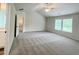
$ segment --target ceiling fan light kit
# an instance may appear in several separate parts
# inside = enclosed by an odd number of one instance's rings
[[[54,8],[53,9],[53,4],[49,3],[45,3],[43,6],[43,8],[45,12],[49,12],[53,10]]]
[[[51,10],[47,8],[46,10],[45,8],[45,12],[49,12]]]
[[[49,12],[53,10],[54,8],[53,3],[42,3],[44,4],[39,4],[38,7],[37,5],[35,9],[40,11],[40,10],[45,12]]]

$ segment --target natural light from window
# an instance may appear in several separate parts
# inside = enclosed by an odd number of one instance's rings
[[[63,28],[62,26],[63,29],[62,30],[67,32],[71,32],[72,34],[72,19],[64,19],[63,22]]]
[[[69,18],[65,19],[55,19],[55,30],[60,30],[61,31],[68,32],[72,33],[72,18]]]
[[[5,8],[6,4],[1,3],[0,6],[0,28],[5,28],[6,18],[6,6]]]
[[[55,24],[55,29],[57,30],[61,30],[61,21],[63,20],[59,19],[56,19]]]

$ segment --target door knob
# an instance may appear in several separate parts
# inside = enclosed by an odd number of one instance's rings
[[[4,32],[7,33],[7,31]]]

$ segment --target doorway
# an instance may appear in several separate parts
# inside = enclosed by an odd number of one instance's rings
[[[21,13],[20,13],[16,15],[15,18],[15,29],[16,35],[15,33],[16,37],[18,34],[23,32],[24,26],[24,15]]]
[[[17,15],[15,13],[15,24],[14,33],[14,37],[16,37],[17,33]]]

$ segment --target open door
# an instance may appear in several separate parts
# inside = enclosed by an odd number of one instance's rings
[[[15,21],[15,17],[16,11],[14,5],[15,4],[10,3],[12,4],[7,3],[6,6],[6,27],[5,25],[6,31],[5,30],[6,34],[6,39],[4,52],[6,56],[7,55],[10,53],[11,48],[14,38],[14,33]]]
[[[6,20],[5,33],[6,33],[5,40],[6,38],[5,43],[4,54],[7,55],[9,54],[10,48],[9,49],[10,41],[10,34],[11,36],[10,31],[10,25],[11,27],[10,20],[11,15],[10,17],[11,13],[10,15],[11,12],[11,8],[10,4],[7,3],[6,6]]]

